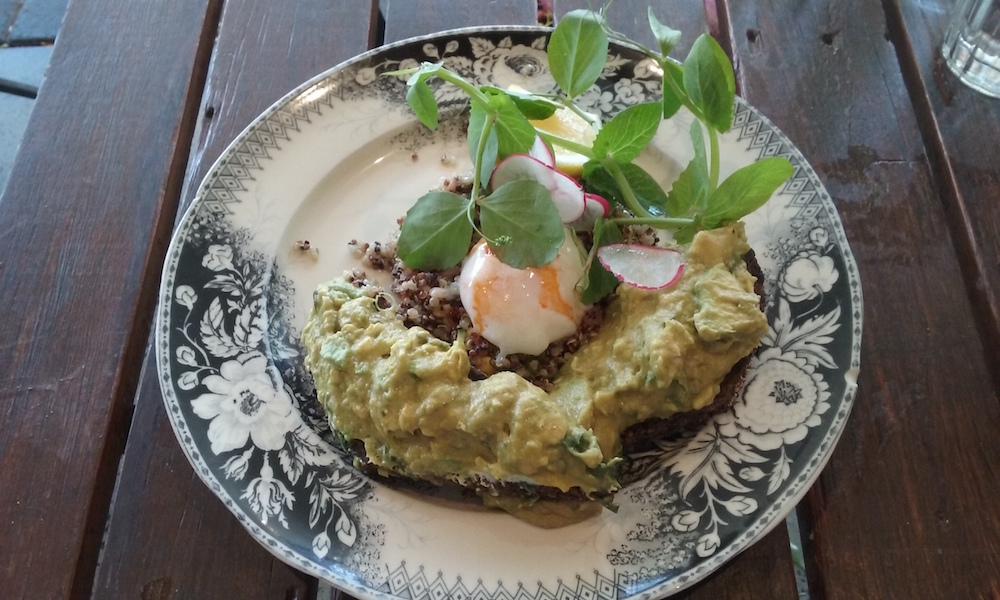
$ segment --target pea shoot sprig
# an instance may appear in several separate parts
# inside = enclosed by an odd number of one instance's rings
[[[406,214],[397,246],[399,256],[408,266],[429,271],[457,266],[467,253],[475,230],[484,238],[499,259],[516,268],[544,265],[554,259],[564,239],[563,224],[547,188],[530,179],[515,181],[490,189],[488,183],[495,165],[506,156],[528,152],[539,135],[549,146],[559,146],[587,157],[582,174],[585,187],[620,205],[631,216],[596,219],[583,301],[590,304],[613,290],[619,282],[593,256],[599,246],[621,241],[623,225],[643,225],[672,231],[677,242],[688,243],[697,230],[710,229],[739,219],[760,207],[794,171],[785,158],[769,157],[745,166],[720,181],[719,135],[730,130],[734,118],[735,84],[732,64],[714,38],[702,34],[681,64],[668,58],[680,38],[680,32],[661,24],[650,8],[647,19],[658,43],[657,50],[644,47],[609,28],[602,11],[580,10],[565,14],[551,35],[547,50],[550,71],[562,93],[534,94],[475,85],[440,64],[423,63],[420,67],[391,74],[409,75],[407,101],[419,120],[431,130],[438,126],[438,105],[427,81],[434,76],[461,89],[470,99],[468,147],[474,166],[470,197],[438,190],[422,196]],[[662,100],[627,107],[602,125],[573,102],[599,80],[605,66],[610,40],[630,45],[654,61],[662,73]],[[648,172],[633,162],[653,139],[662,120],[672,117],[683,106],[695,116],[689,132],[695,155],[667,194]],[[569,109],[589,123],[597,132],[591,147],[535,128],[530,121],[545,119],[561,108]]]

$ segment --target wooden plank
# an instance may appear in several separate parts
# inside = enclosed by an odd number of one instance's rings
[[[526,25],[537,24],[537,6],[535,0],[494,0],[487,2],[457,2],[443,3],[438,0],[385,0],[385,42],[388,43],[412,37],[460,27],[509,24]]]
[[[686,598],[793,598],[796,592],[793,566],[786,525],[782,522],[766,537],[749,548],[706,580],[680,596]],[[711,32],[726,48],[730,43],[727,30],[719,28],[719,16],[698,3],[652,2],[641,0],[615,1],[607,16],[611,27],[650,48],[658,47],[648,23],[648,8],[651,8],[661,22],[682,32],[682,39],[671,55],[681,61],[699,34]],[[554,7],[557,18],[570,10],[590,8],[590,4],[585,0],[556,0]]]
[[[5,359],[0,362],[0,405],[5,406],[0,425],[0,520],[6,529],[0,579],[0,598],[76,598],[88,592],[128,420],[156,292],[142,283],[144,275],[160,259],[172,216],[178,174],[183,171],[189,134],[198,92],[198,66],[206,61],[212,38],[203,27],[214,6],[210,0],[185,0],[168,3],[137,3],[120,0],[80,0],[71,7],[0,206],[0,343]],[[146,52],[123,52],[123,48],[145,48]]]
[[[1000,174],[997,168],[1000,163],[1000,102],[967,88],[945,66],[940,51],[950,4],[942,1],[915,4],[895,1],[887,4],[887,16],[890,38],[899,49],[904,75],[920,121],[920,125],[945,206],[945,212],[961,261],[967,292],[973,300],[973,305],[994,377],[994,386],[1000,390],[1000,243]]]
[[[9,43],[10,33],[17,15],[20,10],[24,0],[0,0],[0,44],[5,44]]]
[[[748,549],[690,589],[670,597],[677,600],[712,600],[722,598],[729,600],[792,599],[797,597],[787,532],[783,523]]]
[[[747,98],[778,124],[814,165],[839,207],[860,270],[865,296],[863,360],[855,411],[832,459],[809,495],[820,597],[991,597],[997,594],[996,574],[1000,571],[1000,517],[994,508],[1000,489],[1000,413],[969,298],[964,293],[960,262],[945,224],[945,215],[896,55],[908,51],[888,41],[882,5],[855,0],[804,4],[783,0],[766,0],[758,3],[728,2]]]
[[[57,36],[70,0],[22,0],[23,3],[10,26],[9,41],[12,45],[43,42],[52,42]]]
[[[310,595],[315,581],[281,562],[257,544],[190,468],[164,414],[154,360],[147,360],[137,397],[135,417],[122,465],[112,518],[109,523],[105,551],[96,579],[93,598],[219,598],[264,599],[305,598]],[[376,25],[374,5],[353,0],[319,0],[298,2],[293,6],[261,0],[232,0],[225,5],[203,99],[196,143],[185,179],[182,206],[189,204],[198,183],[227,144],[266,107],[306,79],[367,49]]]

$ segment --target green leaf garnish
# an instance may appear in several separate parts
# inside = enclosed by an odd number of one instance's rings
[[[635,159],[654,137],[661,121],[662,105],[656,102],[649,102],[628,107],[611,118],[602,128],[596,137],[593,147],[594,154],[598,159],[609,156],[622,163],[630,162]]]
[[[776,157],[767,157],[737,170],[727,178],[708,196],[708,205],[702,216],[703,224],[706,228],[712,228],[728,221],[734,221],[752,212],[764,204],[771,196],[794,172],[792,165],[784,158]]]
[[[509,96],[519,111],[526,119],[535,120],[541,120],[550,117],[561,105],[553,100],[528,93],[524,93],[512,90],[507,90],[493,86],[483,86],[480,88],[484,93],[491,94],[503,94]]]
[[[421,122],[430,130],[436,129],[438,122],[438,111],[437,102],[432,91],[425,81],[418,81],[409,87],[406,96],[407,103]]]
[[[469,153],[474,165],[478,165],[478,181],[488,181],[498,158],[498,152],[499,144],[497,131],[492,126],[492,119],[487,106],[480,102],[473,101],[471,106],[468,130],[468,145]],[[480,145],[482,145],[482,156],[479,156]]]
[[[732,127],[733,107],[735,99],[735,79],[731,63],[718,43],[710,35],[702,34],[696,40],[683,64],[683,75],[684,87],[692,104],[699,110],[707,124],[718,132],[726,132]]]
[[[417,83],[424,82],[432,76],[437,75],[444,67],[438,63],[423,62],[419,67],[409,71],[392,71],[384,74],[387,75],[401,75],[409,73],[410,77],[407,82],[408,86],[412,86]]]
[[[403,223],[397,245],[397,253],[406,265],[412,268],[423,270],[437,270],[449,268],[459,263],[468,251],[471,241],[473,228],[467,213],[469,200],[457,194],[443,191],[432,191],[421,197],[409,210]]]
[[[602,73],[607,59],[609,44],[602,17],[590,10],[573,10],[563,16],[550,38],[547,50],[550,70],[554,79],[569,99],[575,98],[591,87],[595,83]]]
[[[407,83],[408,87],[406,98],[408,104],[420,121],[431,130],[435,130],[438,122],[438,111],[437,102],[432,91],[426,82],[431,77],[439,73],[443,67],[441,65],[425,62],[418,68],[412,71]],[[408,73],[403,71],[392,71],[386,75],[400,75]]]
[[[654,216],[662,216],[671,213],[667,210],[668,198],[661,187],[651,175],[634,163],[624,163],[619,165],[630,185],[637,201],[642,208]],[[623,193],[614,178],[602,164],[595,161],[589,161],[585,164],[583,177],[588,186],[606,199],[614,202],[624,208],[628,208]]]
[[[581,295],[581,301],[585,304],[593,304],[615,290],[620,283],[616,276],[606,269],[596,258],[596,251],[599,246],[620,242],[624,240],[618,227],[600,218],[595,226],[594,237],[594,244],[589,259],[590,263],[586,277],[586,286]]]
[[[667,213],[676,216],[683,216],[699,212],[705,209],[709,192],[709,173],[701,123],[696,120],[691,125],[690,134],[695,153],[692,160],[674,183],[672,189],[668,194]]]
[[[500,187],[480,203],[480,219],[482,231],[487,240],[503,240],[502,244],[490,243],[490,249],[505,263],[516,268],[521,268],[545,265],[555,258],[564,239],[563,225],[547,189],[532,180],[520,180],[508,183]]]
[[[538,134],[544,141],[590,158],[583,171],[585,186],[624,208],[625,214],[596,220],[585,279],[579,283],[584,301],[591,304],[617,287],[619,281],[595,259],[597,247],[622,240],[621,226],[638,225],[673,231],[676,242],[689,243],[696,232],[732,222],[759,208],[794,171],[784,158],[767,158],[742,168],[720,182],[720,135],[731,128],[734,114],[735,80],[731,63],[718,43],[708,35],[699,36],[682,64],[668,57],[680,39],[681,33],[661,23],[651,9],[646,13],[658,50],[649,49],[610,29],[602,13],[576,9],[563,17],[550,38],[547,50],[550,70],[563,94],[536,94],[473,84],[440,64],[423,63],[420,67],[390,74],[409,75],[407,100],[420,121],[431,129],[438,125],[438,106],[427,79],[435,77],[462,90],[470,99],[468,146],[474,165],[472,190],[468,198],[445,192],[432,192],[421,198],[407,214],[398,244],[399,255],[409,267],[440,270],[458,264],[467,252],[476,223],[472,222],[478,206],[478,229],[499,259],[516,268],[543,265],[554,259],[564,239],[564,229],[547,188],[531,180],[510,182],[483,198],[481,192],[499,159],[529,150]],[[633,46],[656,62],[663,71],[661,100],[629,107],[602,124],[572,102],[599,80],[607,59],[609,39]],[[666,194],[655,178],[634,163],[655,136],[661,121],[674,115],[685,106],[695,118],[689,130],[694,156]],[[598,133],[592,146],[535,129],[529,121],[547,118],[563,106],[589,121]]]
[[[673,61],[668,59],[664,59],[661,64],[664,71],[664,84],[662,87],[663,97],[662,95],[663,118],[667,119],[675,115],[684,102],[683,97],[683,69],[680,65]]]
[[[518,109],[512,98],[508,95],[492,93],[488,95],[490,99],[490,107],[496,116],[495,126],[497,133],[499,156],[508,156],[512,154],[527,152],[534,142],[536,134],[535,129]]]
[[[654,14],[652,7],[648,7],[647,16],[650,27],[658,43],[660,49],[660,53],[664,56],[669,55],[682,36],[681,32],[673,29],[661,23]]]
[[[695,219],[689,224],[683,226],[673,232],[675,241],[680,244],[689,244],[693,239],[695,233],[701,229],[700,215],[696,215]]]

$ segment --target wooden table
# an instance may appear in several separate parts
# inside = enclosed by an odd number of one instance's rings
[[[168,2],[72,1],[0,208],[0,550],[0,598],[303,599],[316,595],[316,582],[274,558],[250,537],[190,469],[165,417],[149,340],[158,280],[172,226],[211,164],[233,137],[271,102],[311,76],[380,43],[457,26],[535,23],[536,0],[453,1],[383,0],[304,0],[290,4],[258,0],[178,0]],[[654,0],[658,15],[693,38],[710,29],[736,61],[739,91],[792,139],[819,173],[838,207],[864,284],[863,360],[855,409],[829,464],[799,509],[810,592],[814,598],[999,598],[1000,584],[1000,104],[962,87],[937,56],[946,3],[942,0],[706,1],[704,7],[688,2]],[[695,598],[790,598],[796,595],[788,536],[783,525],[682,597]],[[615,0],[613,26],[652,44],[644,22],[647,0]],[[587,2],[555,0],[556,17]]]

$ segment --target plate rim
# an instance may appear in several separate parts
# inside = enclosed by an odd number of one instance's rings
[[[194,217],[215,174],[236,151],[242,142],[273,114],[292,103],[306,91],[351,66],[392,50],[426,41],[486,33],[516,33],[548,35],[553,28],[529,25],[495,25],[450,29],[401,40],[365,51],[320,72],[287,92],[261,112],[228,143],[206,172],[184,212],[172,231],[161,274],[156,312],[154,320],[157,373],[165,410],[176,439],[189,463],[202,481],[236,518],[252,537],[273,555],[286,563],[359,597],[375,600],[399,598],[349,580],[293,550],[284,542],[249,519],[230,497],[223,498],[220,492],[222,485],[216,474],[194,456],[195,449],[183,441],[184,432],[170,409],[168,398],[180,403],[172,388],[173,379],[166,379],[160,365],[170,361],[169,325],[163,318],[164,306],[173,300],[173,279],[178,269],[167,269],[184,246],[184,240],[178,235]],[[860,367],[863,324],[863,296],[858,268],[846,236],[839,210],[828,196],[829,215],[849,281],[857,284],[850,296],[858,314],[846,317],[854,327],[850,333],[848,379],[840,405],[839,426],[828,431],[824,440],[828,447],[818,453],[818,462],[791,494],[786,489],[784,501],[777,496],[769,514],[763,513],[750,523],[764,523],[750,539],[734,542],[684,574],[691,575],[677,585],[673,579],[656,584],[640,592],[619,598],[644,599],[677,593],[701,581],[771,532],[807,493],[829,461],[844,432],[857,393],[857,373]],[[806,165],[810,180],[818,189],[827,190],[804,155],[779,128],[751,104],[739,96],[736,100],[751,109]],[[626,43],[617,46],[635,49]]]

